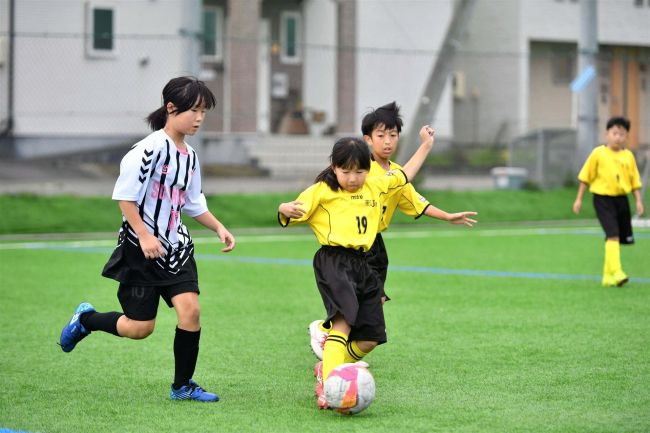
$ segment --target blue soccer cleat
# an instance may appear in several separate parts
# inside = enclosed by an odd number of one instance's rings
[[[190,378],[189,385],[185,385],[177,390],[171,387],[170,396],[172,400],[191,400],[205,402],[215,402],[219,401],[219,396],[215,394],[206,391]]]
[[[77,343],[91,333],[90,331],[86,330],[80,322],[80,318],[82,314],[96,311],[93,306],[89,303],[84,302],[84,303],[79,304],[68,324],[62,330],[59,344],[64,352],[71,352],[75,347]]]

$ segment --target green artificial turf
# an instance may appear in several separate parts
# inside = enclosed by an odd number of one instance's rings
[[[310,262],[317,245],[312,234],[299,228],[257,231],[235,231],[239,244],[231,254],[221,254],[216,239],[197,238],[196,256],[200,274],[202,321],[201,349],[195,379],[208,390],[218,392],[223,400],[215,404],[169,401],[168,393],[173,374],[172,345],[176,314],[161,303],[154,335],[136,342],[95,331],[67,355],[56,345],[60,331],[80,301],[90,301],[100,311],[119,310],[115,282],[98,276],[115,239],[111,236],[101,240],[32,242],[0,241],[1,296],[0,309],[0,383],[0,428],[33,432],[332,432],[647,432],[650,428],[650,272],[647,266],[650,230],[636,229],[637,245],[622,248],[622,261],[632,281],[622,288],[601,288],[603,238],[599,228],[530,227],[474,229],[444,225],[416,226],[403,230],[391,229],[385,236],[391,264],[386,290],[393,299],[384,307],[389,341],[366,357],[377,384],[377,398],[367,410],[350,418],[315,408],[312,369],[316,360],[310,351],[306,325],[324,314]]]

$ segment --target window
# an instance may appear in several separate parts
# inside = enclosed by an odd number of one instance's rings
[[[86,54],[91,57],[113,57],[116,53],[116,44],[114,31],[115,29],[115,13],[114,6],[105,3],[87,2],[86,25]]]
[[[224,39],[223,8],[212,6],[204,6],[203,11],[202,43],[201,47],[202,59],[207,62],[221,62],[223,59],[223,37]]]
[[[301,59],[301,18],[299,12],[282,12],[280,18],[281,22],[280,35],[280,44],[281,48],[280,55],[280,60],[284,63],[300,63]]]

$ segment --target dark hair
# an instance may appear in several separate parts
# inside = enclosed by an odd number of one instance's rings
[[[171,79],[165,86],[162,92],[163,103],[161,107],[149,114],[146,120],[153,131],[164,128],[168,115],[166,106],[170,101],[175,107],[174,113],[181,113],[189,110],[196,106],[202,105],[207,109],[211,109],[217,104],[214,95],[204,82],[190,76],[184,76]]]
[[[620,116],[618,117],[613,117],[609,119],[606,126],[606,130],[608,130],[614,126],[619,126],[623,128],[627,131],[629,132],[631,127],[631,123],[627,118]]]
[[[394,100],[393,102],[384,105],[370,112],[363,117],[361,127],[363,135],[367,135],[370,136],[375,129],[382,125],[388,129],[396,128],[398,133],[401,133],[403,123],[399,112],[400,108]]]
[[[369,146],[362,139],[354,137],[342,137],[334,144],[330,158],[331,164],[316,177],[315,182],[325,182],[333,191],[337,191],[341,188],[334,172],[334,167],[346,169],[357,169],[370,170],[371,163]]]

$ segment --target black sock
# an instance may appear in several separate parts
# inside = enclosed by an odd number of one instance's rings
[[[100,313],[96,312],[91,312],[81,315],[80,320],[81,324],[89,331],[95,331],[97,330],[106,332],[118,336],[117,327],[117,320],[124,314],[117,312]]]
[[[176,327],[176,330],[174,342],[175,374],[173,386],[176,389],[188,384],[194,373],[199,351],[200,330],[196,331],[187,331]]]

